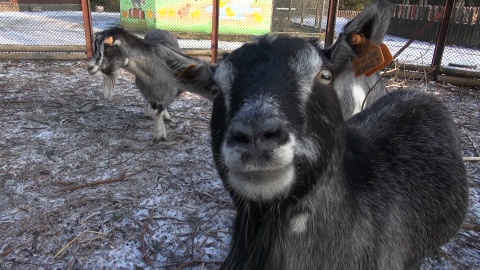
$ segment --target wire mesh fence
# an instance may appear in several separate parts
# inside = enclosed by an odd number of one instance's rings
[[[398,40],[407,40],[415,35],[416,42],[410,46],[410,48],[400,55],[399,60],[407,63],[430,64],[434,48],[437,41],[440,30],[441,18],[445,1],[435,1],[436,5],[428,5],[421,1],[416,4],[393,4],[393,15],[388,34]],[[452,12],[445,43],[446,47],[443,53],[442,66],[453,66],[480,70],[478,63],[480,63],[480,17],[478,16],[480,7],[465,6],[458,4],[462,1],[457,1]],[[416,35],[427,23],[431,25],[429,29],[420,34]],[[480,2],[476,4],[480,6]]]
[[[80,59],[85,57],[86,44],[82,6],[80,0],[64,0],[60,1],[52,0],[30,0],[24,1],[10,0],[6,0],[0,3],[0,59],[22,59],[26,58],[33,59]]]
[[[91,35],[85,31],[85,17],[82,13],[82,0],[1,0],[0,5],[0,58],[6,59],[25,50],[25,47],[46,46],[32,51],[44,50],[52,53],[61,52],[69,54],[80,54],[85,52],[86,36]],[[159,28],[173,32],[179,39],[180,47],[186,50],[202,50],[206,52],[211,51],[213,0],[90,0],[89,5],[93,32],[104,30],[113,26],[121,26],[140,35],[144,34],[148,29]],[[220,0],[218,5],[219,11],[219,25],[218,46],[220,50],[232,50],[251,40],[256,36],[272,32],[324,39],[327,28],[327,22],[331,0]],[[446,0],[393,0],[393,15],[385,41],[394,55],[414,36],[416,40],[398,56],[397,60],[402,63],[424,66],[431,66]],[[454,5],[446,38],[446,46],[443,52],[442,67],[448,67],[480,71],[480,1],[456,0]],[[366,0],[337,0],[336,19],[333,27],[335,36],[342,31],[343,27],[363,9],[370,1]],[[430,24],[429,29],[419,34],[420,30]]]

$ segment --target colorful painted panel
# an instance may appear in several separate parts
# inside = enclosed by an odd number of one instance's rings
[[[212,0],[121,0],[122,20],[122,25],[127,27],[142,28],[143,25],[149,28],[155,27],[172,31],[195,32],[199,32],[210,33],[212,26]],[[220,21],[219,32],[230,34],[263,34],[270,31],[272,8],[272,0],[220,0]],[[155,22],[153,27],[150,21]]]
[[[122,26],[128,28],[144,29],[151,28],[155,28],[155,23],[156,19],[155,12],[156,0],[120,0],[121,22]]]

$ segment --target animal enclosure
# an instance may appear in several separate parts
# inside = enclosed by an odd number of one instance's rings
[[[172,121],[166,124],[168,139],[157,144],[151,142],[152,120],[144,116],[144,100],[135,84],[135,76],[120,69],[116,82],[114,99],[105,99],[103,89],[103,78],[87,75],[87,61],[49,61],[0,61],[0,180],[0,269],[218,269],[228,256],[238,206],[241,200],[231,201],[232,191],[223,183],[217,172],[220,155],[212,154],[212,142],[219,149],[218,139],[225,125],[221,120],[214,123],[220,131],[210,134],[209,122],[213,107],[210,101],[188,93],[180,94],[169,107]],[[461,137],[461,154],[464,158],[468,176],[469,202],[468,215],[459,232],[444,246],[423,262],[422,270],[480,269],[480,164],[478,160],[480,153],[480,106],[478,89],[398,78],[386,81],[388,91],[409,91],[414,88],[442,101],[455,119],[448,126],[459,130]],[[241,73],[234,74],[230,65],[252,59],[251,63],[263,63],[247,50],[247,57],[232,53],[222,67],[213,67],[197,59],[207,72],[217,71],[215,81],[224,88],[222,95],[237,97],[215,105],[216,118],[243,119],[237,127],[250,120],[266,97],[261,95],[247,100],[254,110],[243,110],[243,115],[236,116],[250,90],[266,81],[281,84],[268,90],[284,91],[283,84],[293,73],[299,81],[288,86],[310,87],[309,75],[319,79],[315,83],[327,83],[346,66],[325,57],[335,57],[335,52],[326,52],[321,61],[331,62],[328,68],[318,72],[314,54],[300,54],[300,58],[274,58],[269,67],[244,65]],[[337,104],[330,87],[315,97],[313,104],[327,104],[333,108],[322,113],[333,114],[336,123],[343,117],[332,104]],[[260,136],[283,140],[284,129],[278,129],[273,118],[267,122]],[[323,118],[321,113],[310,113],[305,117],[322,123],[314,128],[331,125],[333,118]],[[231,138],[240,144],[251,139],[248,133],[232,128]],[[306,143],[299,146],[306,159],[317,156],[314,144]],[[443,203],[440,192],[422,198],[429,206]],[[303,109],[291,109],[289,99],[283,101],[301,125]],[[294,233],[304,231],[301,212],[296,222],[289,224]],[[307,102],[309,95],[293,96],[300,91],[287,91],[290,98]],[[369,38],[380,39],[383,34],[361,27]],[[279,112],[274,105],[259,112],[268,115]],[[435,152],[418,158],[428,162],[437,158]],[[352,80],[352,91],[358,90],[361,78]],[[415,192],[430,191],[426,186],[415,186]],[[285,46],[285,53],[293,53],[295,46]],[[166,59],[167,64],[178,68],[178,63]],[[340,225],[352,229],[353,223],[345,222]],[[256,196],[258,190],[250,188],[250,196]],[[232,159],[228,165],[235,169],[237,163]],[[212,80],[196,81],[211,86]],[[309,47],[313,52],[318,44],[312,42]],[[214,96],[220,95],[217,89],[208,93]],[[121,59],[120,63],[126,66],[130,60]],[[362,239],[367,235],[361,234],[352,239]],[[297,200],[299,194],[293,193],[292,201]],[[372,206],[378,207],[377,200],[372,200]],[[300,44],[305,44],[305,40],[295,39]],[[106,38],[99,43],[114,41]],[[90,71],[95,71],[95,65],[90,65]],[[383,129],[384,124],[371,130]],[[304,167],[301,161],[294,166]],[[451,143],[447,137],[442,143]],[[356,28],[353,22],[348,29]],[[436,117],[434,113],[426,122]],[[456,156],[457,164],[463,164]],[[407,161],[415,163],[415,157]],[[360,254],[352,252],[352,258]],[[250,87],[255,79],[258,83]],[[396,117],[387,113],[385,117]]]

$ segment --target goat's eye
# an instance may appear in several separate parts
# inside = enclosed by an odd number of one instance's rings
[[[318,73],[317,78],[322,84],[329,85],[332,81],[332,74],[330,70],[324,69]]]
[[[215,85],[210,89],[210,93],[214,99],[217,97],[220,91],[220,88],[216,85]]]

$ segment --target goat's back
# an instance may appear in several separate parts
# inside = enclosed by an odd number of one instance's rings
[[[367,109],[348,120],[347,149],[344,164],[346,166],[347,184],[357,209],[356,213],[359,224],[369,224],[374,226],[376,242],[380,250],[396,252],[399,257],[420,259],[448,241],[455,234],[465,218],[468,205],[468,184],[460,147],[460,140],[458,130],[447,109],[433,97],[416,91],[404,91],[398,90],[380,99]],[[388,265],[391,259],[383,257],[380,261]]]
[[[161,44],[177,51],[180,52],[182,51],[180,47],[179,46],[178,40],[175,35],[167,31],[160,29],[154,29],[146,32],[144,39],[147,42],[153,44]]]

